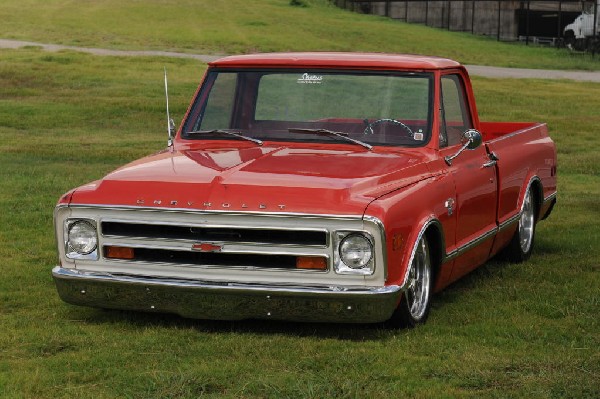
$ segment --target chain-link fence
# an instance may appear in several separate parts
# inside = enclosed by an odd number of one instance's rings
[[[558,45],[564,42],[564,27],[571,23],[585,10],[592,15],[598,15],[598,5],[596,1],[565,0],[557,1],[467,0],[426,1],[422,0],[331,0],[337,6],[357,12],[386,16],[406,22],[423,24],[433,27],[495,37],[500,41],[523,41],[528,44],[533,43]],[[595,29],[592,36],[597,39],[598,33]]]

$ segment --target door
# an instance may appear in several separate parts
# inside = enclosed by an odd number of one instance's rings
[[[448,248],[449,253],[456,258],[451,275],[451,280],[455,280],[486,261],[489,256],[496,228],[497,187],[496,172],[494,165],[485,166],[489,158],[484,144],[473,150],[465,150],[448,165],[448,171],[454,180],[456,191],[455,198],[449,199],[448,212],[456,212],[457,221],[454,248]],[[440,105],[440,152],[443,157],[453,155],[462,147],[462,134],[467,130],[473,128],[473,122],[466,101],[465,89],[462,77],[458,74],[449,74],[441,76]]]

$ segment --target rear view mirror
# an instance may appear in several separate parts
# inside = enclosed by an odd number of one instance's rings
[[[474,129],[469,129],[463,133],[462,139],[462,143],[465,144],[467,149],[472,150],[478,148],[482,143],[482,136],[480,132]]]
[[[457,152],[457,153],[452,156],[446,156],[444,159],[448,166],[452,165],[452,161],[462,153],[466,149],[472,150],[478,148],[482,143],[482,136],[480,132],[474,129],[469,129],[463,133],[462,140],[463,145]]]

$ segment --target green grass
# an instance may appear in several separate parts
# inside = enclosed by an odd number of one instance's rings
[[[381,17],[356,14],[336,7],[326,0],[305,0],[306,7],[292,6],[290,0],[155,0],[133,1],[110,0],[94,1],[66,0],[3,0],[0,4],[0,38],[14,39],[88,47],[145,50],[168,50],[195,53],[244,53],[261,51],[364,51],[410,53],[444,56],[469,64],[535,68],[600,70],[600,56],[572,55],[566,50],[497,42],[491,38],[430,28],[421,25],[404,23]]]
[[[435,297],[429,323],[414,330],[395,331],[373,326],[326,325],[267,322],[223,322],[188,320],[174,316],[100,310],[67,305],[59,300],[49,273],[56,261],[51,212],[58,197],[72,187],[91,181],[122,164],[165,147],[162,69],[165,64],[169,71],[172,114],[180,121],[206,65],[189,60],[98,57],[69,52],[55,54],[29,49],[0,51],[0,256],[3,272],[0,281],[0,397],[5,398],[167,398],[228,397],[232,398],[487,397],[599,397],[600,393],[599,275],[600,209],[600,139],[597,134],[600,85],[560,81],[475,79],[474,85],[482,120],[547,121],[559,152],[559,203],[551,217],[539,225],[535,253],[529,262],[517,266],[493,260]]]

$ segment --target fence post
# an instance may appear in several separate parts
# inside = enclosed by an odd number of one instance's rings
[[[529,43],[530,30],[529,32],[530,25],[530,1],[527,1],[527,5],[526,22],[526,45],[530,44]]]
[[[449,32],[451,29],[450,30],[451,18],[451,0],[449,0],[447,1],[448,7],[447,24]]]
[[[556,37],[562,37],[561,26],[562,28],[562,1],[559,1],[559,6],[557,28],[557,33]]]
[[[471,27],[471,33],[474,34],[475,30],[474,31],[475,13],[475,0],[472,0],[472,4]]]
[[[594,5],[594,10],[593,29],[593,38],[596,38],[598,31],[597,33],[598,15],[598,1],[596,1]]]
[[[498,3],[498,14],[497,33],[497,41],[500,41],[501,22],[501,0],[499,0]]]

